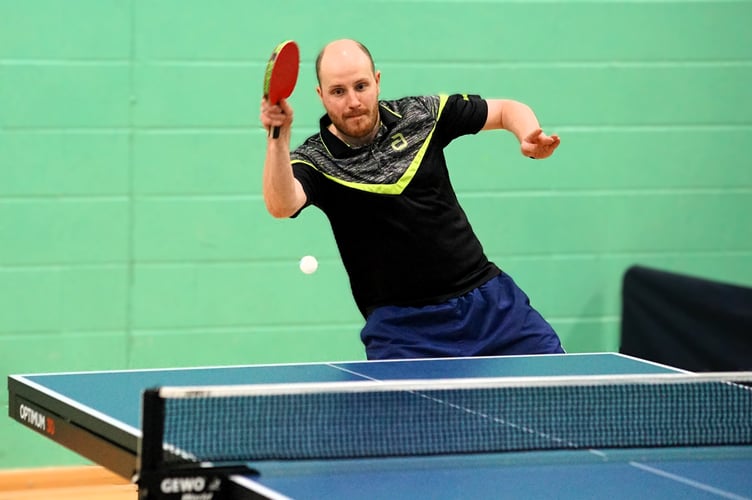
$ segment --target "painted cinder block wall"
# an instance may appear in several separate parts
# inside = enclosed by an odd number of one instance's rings
[[[322,45],[333,38],[356,37],[369,46],[382,73],[382,96],[459,92],[520,99],[534,107],[547,131],[561,134],[563,142],[554,159],[534,163],[520,155],[512,135],[497,131],[459,139],[448,150],[453,181],[488,254],[517,280],[560,333],[569,352],[612,351],[618,348],[621,278],[627,266],[637,263],[740,284],[752,284],[752,170],[746,148],[752,139],[752,34],[752,2],[744,1],[557,1],[392,1],[279,1],[273,12],[263,3],[244,0],[0,0],[0,372],[14,373],[353,359],[364,358],[358,335],[361,324],[325,218],[311,209],[296,220],[275,220],[266,214],[260,192],[265,136],[258,119],[264,63],[277,41],[296,38],[302,49],[301,79],[291,101],[295,108],[295,145],[315,131],[322,108],[315,94],[314,59]],[[5,418],[0,420],[0,468],[77,463],[83,460]],[[317,255],[320,271],[306,276],[296,268],[299,257]],[[7,412],[7,393],[0,398]]]

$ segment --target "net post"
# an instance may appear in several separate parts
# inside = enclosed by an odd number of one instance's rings
[[[158,388],[149,388],[144,391],[142,395],[141,420],[142,435],[139,444],[136,482],[139,490],[139,499],[145,500],[155,498],[156,485],[155,483],[163,466],[164,456],[163,446],[164,434],[165,402],[161,396]]]
[[[151,388],[145,390],[142,395],[141,422],[142,435],[139,445],[136,482],[138,486],[138,500],[180,500],[194,493],[194,498],[204,498],[212,500],[225,500],[240,498],[233,493],[233,485],[226,479],[233,474],[258,475],[257,471],[244,464],[217,466],[195,462],[171,463],[170,452],[165,450],[165,432],[166,398],[162,396],[162,388]],[[250,497],[243,496],[242,498],[267,498],[262,495],[249,490]],[[188,490],[184,490],[184,485],[189,483]]]
[[[144,390],[142,397],[142,409],[141,413],[142,437],[140,442],[139,455],[139,470],[154,470],[159,469],[163,461],[163,447],[165,406],[164,399],[160,396],[159,389],[154,388]]]

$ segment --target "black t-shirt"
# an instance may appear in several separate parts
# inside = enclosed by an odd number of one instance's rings
[[[459,136],[476,133],[484,126],[487,116],[487,104],[479,96],[458,95],[409,97],[398,100],[380,102],[381,127],[373,143],[359,148],[350,148],[327,130],[331,122],[327,115],[321,118],[321,132],[310,137],[291,154],[293,173],[301,183],[307,196],[306,206],[315,205],[328,216],[344,266],[348,273],[354,299],[364,317],[376,307],[387,305],[418,306],[440,302],[472,290],[500,272],[486,257],[482,247],[458,202],[449,177],[443,148]]]

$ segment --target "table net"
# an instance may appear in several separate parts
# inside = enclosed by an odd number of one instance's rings
[[[185,460],[214,462],[301,459],[324,459],[479,453],[532,450],[737,445],[752,445],[752,373],[698,374],[476,379],[455,379],[431,381],[357,382],[338,383],[161,388],[146,392],[143,419],[161,420],[157,434],[167,462]],[[143,440],[152,439],[145,430]]]

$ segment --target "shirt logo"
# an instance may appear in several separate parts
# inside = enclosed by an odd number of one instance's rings
[[[398,133],[391,136],[392,141],[391,145],[392,149],[396,151],[400,151],[406,148],[408,144],[407,141],[402,133]]]

